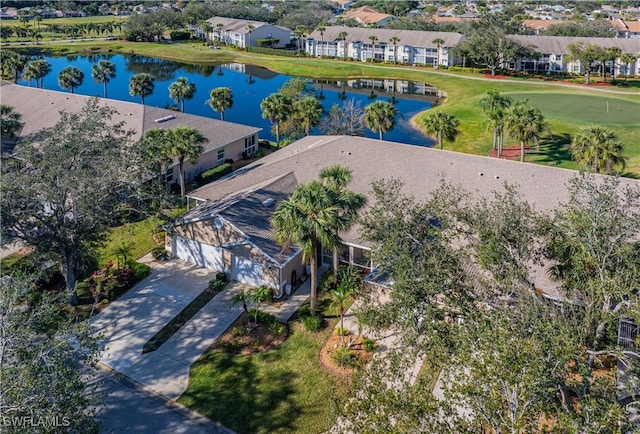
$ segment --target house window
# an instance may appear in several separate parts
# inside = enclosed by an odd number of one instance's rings
[[[171,183],[173,180],[173,167],[166,169],[165,178],[165,182],[167,183]]]
[[[223,160],[224,160],[225,156],[225,151],[224,147],[217,150],[217,159],[219,162]]]
[[[251,155],[252,154],[256,151],[256,135],[245,138],[244,152],[245,151],[247,155]]]

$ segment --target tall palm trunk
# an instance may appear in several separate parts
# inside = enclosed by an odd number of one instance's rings
[[[312,246],[312,251],[310,259],[311,276],[310,277],[311,292],[310,297],[310,311],[311,315],[316,315],[317,284],[317,246],[314,242]]]
[[[525,142],[523,141],[520,142],[521,152],[521,156],[520,161],[523,162],[525,161]]]
[[[185,195],[185,191],[184,174],[183,169],[184,157],[180,157],[179,160],[179,175],[180,183],[181,195],[183,196]]]
[[[442,151],[443,147],[442,132],[443,131],[438,131],[438,139],[439,149],[441,149]]]
[[[497,140],[497,127],[493,129],[493,142],[492,149],[495,150],[496,150]]]
[[[279,148],[280,146],[280,140],[279,127],[279,123],[277,122],[273,125],[275,126],[276,134],[277,147]]]
[[[108,98],[107,89],[107,82],[105,81],[103,81],[104,97],[106,99]]]

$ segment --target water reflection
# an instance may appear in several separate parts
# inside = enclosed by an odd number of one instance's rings
[[[150,74],[156,81],[167,81],[174,80],[176,78],[176,72],[186,65],[175,62],[162,59],[148,57],[137,55],[127,55],[125,58],[125,67],[127,71],[134,74],[145,73]]]

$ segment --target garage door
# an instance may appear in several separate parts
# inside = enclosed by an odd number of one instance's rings
[[[248,285],[257,287],[262,285],[266,285],[270,287],[274,287],[274,283],[269,279],[264,279],[263,272],[263,265],[252,261],[243,257],[234,255],[233,260],[232,280],[244,283]]]
[[[218,247],[205,244],[192,240],[177,236],[176,239],[176,248],[175,253],[176,257],[191,263],[196,264],[202,267],[213,269],[219,271],[225,271],[224,268],[222,254],[222,250]]]

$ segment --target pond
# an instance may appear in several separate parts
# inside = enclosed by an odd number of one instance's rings
[[[155,78],[155,91],[144,99],[146,104],[161,107],[176,105],[169,95],[168,86],[179,77],[185,77],[196,85],[197,91],[193,99],[185,102],[185,111],[192,114],[219,119],[219,113],[215,112],[206,104],[211,89],[218,87],[228,87],[232,89],[234,103],[232,108],[225,111],[225,120],[263,128],[260,137],[275,140],[271,133],[271,124],[261,117],[260,102],[269,95],[275,92],[292,77],[270,71],[264,68],[242,64],[216,65],[194,65],[135,55],[92,55],[88,56],[45,57],[53,69],[44,79],[44,88],[62,91],[58,83],[58,73],[67,66],[79,67],[85,74],[84,83],[75,89],[76,93],[94,96],[103,96],[103,84],[94,82],[91,76],[91,66],[103,59],[108,59],[116,65],[116,77],[108,83],[109,98],[140,103],[140,98],[129,96],[128,85],[130,77],[138,73],[147,72]],[[320,97],[325,113],[334,105],[354,98],[363,107],[377,100],[393,101],[398,111],[396,125],[393,130],[385,134],[385,140],[430,147],[435,142],[410,126],[410,120],[414,115],[431,107],[436,99],[436,89],[425,84],[399,80],[358,79],[345,81],[310,81],[309,89],[315,89],[316,95]],[[366,129],[367,137],[377,138],[378,134]],[[322,134],[317,127],[312,133]],[[18,81],[25,86],[28,82]]]

